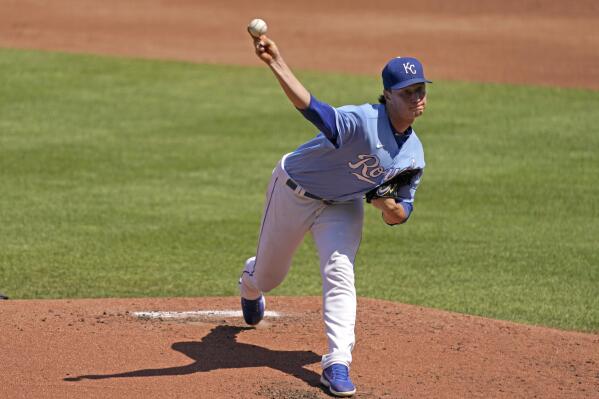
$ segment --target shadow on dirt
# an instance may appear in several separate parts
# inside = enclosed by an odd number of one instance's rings
[[[254,367],[269,367],[283,372],[300,379],[312,386],[319,386],[319,374],[304,368],[304,366],[320,361],[321,357],[311,351],[278,351],[254,345],[236,342],[237,335],[242,331],[252,329],[251,327],[240,327],[221,325],[215,328],[199,342],[177,342],[172,345],[172,349],[182,353],[195,361],[189,365],[156,369],[144,369],[112,374],[94,375],[82,375],[75,377],[64,378],[64,381],[80,381],[84,379],[100,379],[138,377],[148,377],[190,374],[220,369],[228,369]]]

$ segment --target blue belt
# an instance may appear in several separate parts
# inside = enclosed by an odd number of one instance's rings
[[[326,204],[329,205],[333,203],[333,201],[325,200],[320,197],[310,193],[304,190],[303,195],[305,197],[320,201],[322,201]],[[286,185],[290,187],[291,189],[295,191],[299,185],[292,180],[293,179],[289,179],[286,181]]]

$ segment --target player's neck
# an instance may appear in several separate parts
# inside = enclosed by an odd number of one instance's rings
[[[392,126],[395,132],[393,133],[398,134],[402,134],[406,132],[413,123],[415,119],[404,119],[396,117],[394,118],[390,115],[389,114],[389,119]]]
[[[415,118],[406,119],[401,117],[396,113],[391,111],[387,105],[386,111],[389,121],[393,129],[395,134],[401,134],[405,133],[414,122]]]

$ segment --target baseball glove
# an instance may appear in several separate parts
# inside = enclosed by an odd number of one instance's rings
[[[390,180],[375,188],[365,194],[366,200],[369,204],[372,200],[380,198],[397,198],[400,188],[411,183],[412,178],[420,172],[420,169],[413,169],[411,170],[407,170],[399,174]]]

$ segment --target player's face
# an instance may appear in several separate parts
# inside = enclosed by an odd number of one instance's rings
[[[423,114],[426,106],[426,87],[425,83],[420,83],[396,90],[385,90],[385,96],[390,110],[402,119],[413,119]]]

